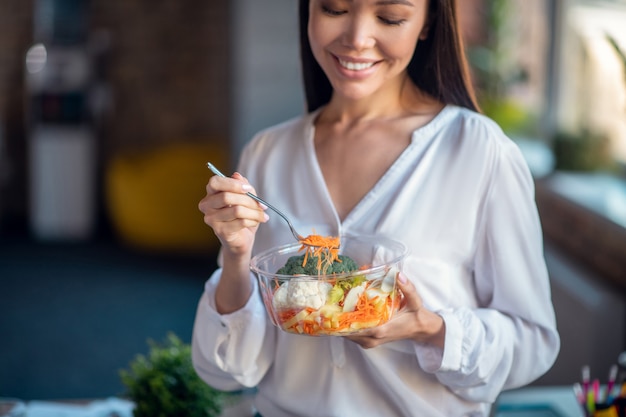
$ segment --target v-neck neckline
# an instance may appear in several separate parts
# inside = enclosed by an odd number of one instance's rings
[[[314,142],[316,130],[315,121],[323,107],[319,108],[309,114],[306,126],[307,131],[305,135],[308,156],[310,155],[309,162],[314,173],[316,186],[320,187],[326,201],[334,215],[336,223],[340,230],[352,223],[357,222],[362,213],[366,212],[369,206],[375,202],[379,193],[394,176],[395,172],[402,172],[404,165],[415,158],[415,153],[421,152],[427,144],[427,139],[432,138],[434,133],[457,107],[453,105],[445,105],[434,118],[424,125],[419,127],[412,131],[410,143],[400,154],[374,185],[356,204],[342,220],[339,216],[322,171],[318,160]]]

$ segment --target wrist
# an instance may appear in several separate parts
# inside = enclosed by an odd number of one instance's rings
[[[222,256],[222,271],[220,279],[217,285],[215,302],[217,311],[221,314],[231,313],[243,307],[247,302],[252,292],[253,288],[249,268],[250,256],[223,253]]]
[[[420,323],[419,328],[422,329],[417,336],[418,342],[425,343],[438,347],[443,348],[445,344],[445,322],[441,316],[422,307],[417,313],[419,322]]]
[[[222,250],[221,257],[222,264],[224,269],[228,269],[234,271],[249,271],[251,256],[250,252],[243,253],[233,252]]]

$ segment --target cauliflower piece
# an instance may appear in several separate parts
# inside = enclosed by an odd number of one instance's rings
[[[288,308],[304,308],[308,307],[318,309],[325,304],[329,293],[332,288],[331,284],[321,281],[309,281],[293,279],[282,284],[275,292],[272,303],[276,310]]]

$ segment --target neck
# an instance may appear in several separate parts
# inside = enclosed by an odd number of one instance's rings
[[[432,111],[433,107],[441,104],[421,91],[406,76],[395,88],[391,87],[360,99],[353,99],[333,93],[330,101],[320,115],[318,120],[323,122],[341,124],[353,124],[364,121],[391,119]]]

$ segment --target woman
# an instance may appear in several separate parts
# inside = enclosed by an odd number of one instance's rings
[[[555,360],[559,347],[531,175],[518,149],[492,121],[477,113],[459,34],[454,0],[301,0],[300,4],[302,61],[309,114],[260,132],[242,152],[238,173],[229,178],[212,177],[199,207],[221,242],[220,267],[208,281],[198,307],[193,338],[193,359],[198,374],[209,384],[225,391],[257,386],[255,405],[262,416],[485,416],[501,390],[526,385],[547,371]],[[254,253],[294,241],[286,225],[276,216],[272,222],[262,206],[244,194],[249,191],[263,196],[289,215],[298,230],[326,235],[355,234],[384,234],[402,241],[411,249],[397,282],[405,297],[405,305],[391,321],[362,335],[345,337],[307,337],[284,333],[271,325],[248,267]]]

